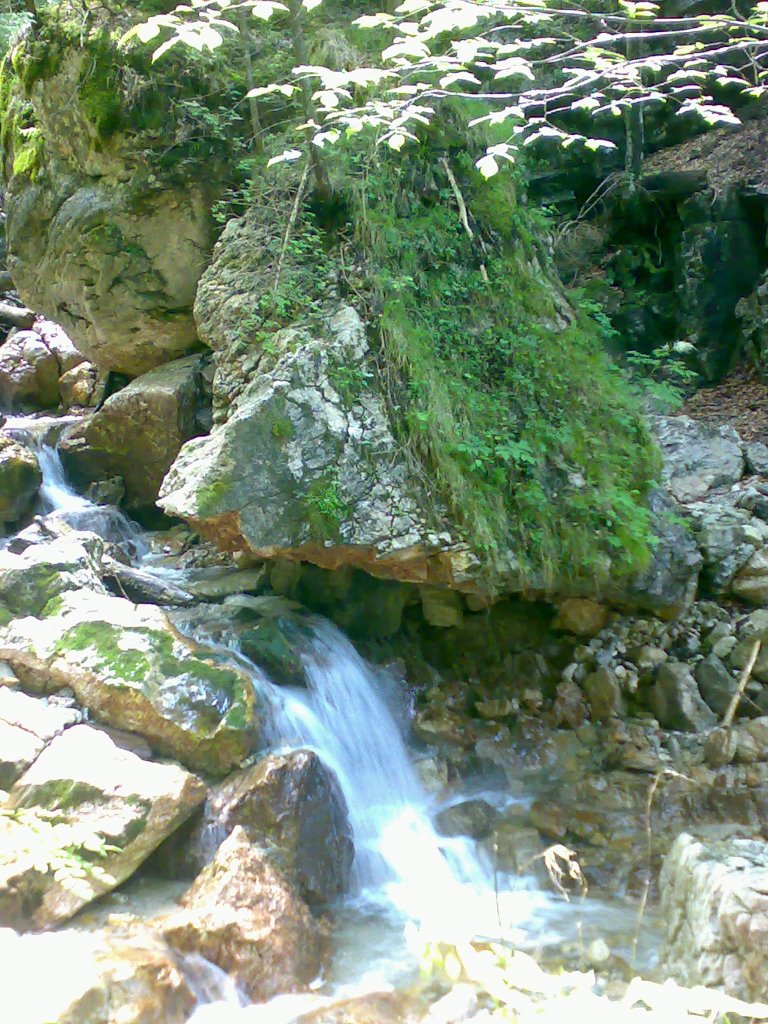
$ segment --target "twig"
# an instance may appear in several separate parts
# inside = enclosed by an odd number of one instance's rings
[[[286,228],[276,270],[275,280],[273,288],[274,294],[278,290],[285,257],[292,233],[297,219],[308,177],[312,158],[308,156],[288,222]]]
[[[446,173],[458,206],[460,220],[465,231],[470,239],[474,241],[474,234],[469,223],[467,208],[464,199],[457,181],[446,158],[442,157],[440,162]],[[488,284],[488,277],[487,270],[484,264],[481,264],[480,271],[484,282]],[[482,249],[486,250],[484,244]]]
[[[733,721],[736,711],[750,678],[761,647],[761,640],[757,639],[754,643],[747,662],[740,677],[736,690],[733,695],[723,718],[722,725],[723,728],[729,728]]]

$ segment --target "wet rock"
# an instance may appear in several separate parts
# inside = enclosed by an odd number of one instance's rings
[[[0,822],[4,833],[0,857],[0,922],[18,929],[44,929],[71,917],[78,909],[126,880],[166,836],[176,829],[205,798],[205,787],[197,778],[177,766],[149,763],[118,747],[105,734],[88,726],[76,725],[54,738],[10,791],[6,807],[31,814]],[[78,857],[91,864],[87,871],[78,868]]]
[[[42,615],[47,605],[65,593],[85,589],[95,595],[106,593],[98,574],[94,554],[98,557],[98,551],[89,550],[77,539],[62,536],[50,541],[30,546],[19,555],[7,550],[0,550],[0,602],[14,615]]]
[[[198,1001],[176,956],[162,941],[148,933],[124,938],[104,931],[90,932],[69,929],[45,935],[18,936],[9,929],[0,929],[0,959],[3,964],[3,998],[7,1007],[14,1009],[14,1021],[20,1024],[45,1024],[54,1020],[59,1024],[185,1024]],[[45,982],[41,983],[41,964],[45,964]]]
[[[652,417],[652,423],[664,457],[664,475],[674,499],[684,503],[698,500],[715,487],[729,486],[739,481],[743,475],[745,466],[741,440],[733,427],[706,424],[686,416],[664,417]]]
[[[572,598],[563,602],[558,606],[556,619],[553,623],[553,628],[562,630],[573,634],[577,636],[588,637],[594,636],[604,628],[608,620],[609,610],[604,606],[594,601],[588,599]]]
[[[129,507],[142,507],[154,504],[164,477],[185,442],[197,433],[196,410],[198,399],[201,356],[190,356],[164,365],[142,375],[108,398],[102,407],[87,420],[68,429],[58,443],[62,461],[75,481],[82,483],[118,475],[124,481],[126,502]]]
[[[210,791],[202,817],[188,839],[183,840],[184,864],[197,872],[212,859],[220,842],[239,825],[250,841],[268,848],[275,864],[309,904],[326,902],[345,892],[349,882],[354,851],[352,832],[348,817],[346,802],[335,777],[314,752],[301,750],[283,755],[271,754],[250,768],[235,774]]]
[[[717,723],[716,717],[701,697],[694,677],[689,667],[685,664],[677,662],[666,662],[659,669],[651,696],[651,706],[661,725],[666,728],[695,732],[710,728]]]
[[[439,832],[446,836],[469,836],[477,840],[485,838],[490,832],[498,815],[496,809],[485,800],[478,798],[462,801],[440,811],[436,818],[436,824]]]
[[[737,688],[738,682],[728,670],[724,663],[715,654],[710,654],[696,666],[694,673],[702,697],[708,706],[721,718],[725,713]]]
[[[239,670],[221,663],[220,656],[176,633],[161,609],[87,591],[68,592],[59,596],[57,608],[42,621],[31,617],[18,619],[0,631],[0,656],[8,662],[28,689],[45,692],[69,686],[98,721],[142,735],[157,751],[170,755],[193,769],[220,776],[237,766],[252,750],[258,734],[254,689],[250,678]]]
[[[583,685],[592,718],[597,721],[602,721],[614,716],[620,716],[623,712],[623,704],[621,687],[613,671],[607,668],[598,668],[595,672],[587,676]]]
[[[667,660],[669,656],[667,652],[661,648],[650,645],[639,645],[641,646],[630,648],[627,652],[627,658],[642,672],[653,672],[662,664]]]
[[[327,939],[323,929],[264,852],[250,843],[243,829],[238,826],[220,846],[213,862],[205,868],[181,900],[182,909],[158,923],[169,944],[182,951],[198,953],[227,972],[242,985],[253,1000],[266,999],[276,994],[305,988],[319,973],[327,952]]]
[[[49,706],[42,701],[0,685],[0,789],[7,790],[16,782],[52,739],[70,726],[79,722],[81,718],[79,711],[53,706]]]
[[[14,523],[28,510],[42,483],[42,476],[37,458],[31,450],[24,445],[0,433],[0,523]]]
[[[55,356],[35,331],[17,331],[0,348],[0,406],[6,409],[20,409],[55,408],[59,403],[59,365]]]
[[[666,969],[676,980],[685,985],[704,984],[740,998],[764,1000],[768,997],[768,897],[765,890],[768,873],[768,845],[764,842],[737,837],[720,840],[683,834],[678,837],[664,863],[660,881],[663,919],[666,929],[662,958]]]
[[[260,566],[256,568],[225,571],[218,575],[189,581],[188,586],[189,592],[201,599],[208,600],[218,600],[234,595],[246,593],[259,593],[267,588],[267,571],[266,566]]]
[[[760,442],[752,442],[745,445],[746,464],[748,472],[756,475],[768,477],[768,446]]]

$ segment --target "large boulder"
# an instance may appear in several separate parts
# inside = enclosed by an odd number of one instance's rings
[[[235,774],[210,791],[202,818],[184,844],[186,855],[199,870],[211,859],[218,843],[239,825],[252,843],[267,846],[281,870],[309,903],[325,902],[344,893],[349,881],[354,850],[346,803],[334,775],[314,752],[303,750],[283,755],[269,755],[251,768]]]
[[[182,909],[158,923],[167,941],[180,951],[198,953],[233,976],[254,1000],[265,999],[279,993],[305,988],[319,973],[327,952],[327,934],[292,888],[270,861],[266,853],[250,843],[243,829],[238,826],[220,847],[213,862],[205,868],[181,900]]]
[[[122,477],[125,487],[125,502],[130,507],[154,506],[163,479],[183,444],[198,432],[196,419],[201,357],[192,355],[154,369],[132,381],[129,385],[107,399],[102,408],[89,418],[66,431],[59,444],[62,461],[74,480],[83,484],[116,476]]]
[[[328,316],[321,326],[283,329],[272,336],[270,350],[261,353],[226,422],[218,424],[210,435],[187,442],[162,485],[159,503],[167,513],[186,519],[203,535],[232,550],[243,550],[259,557],[283,556],[332,568],[353,564],[379,575],[420,582],[443,581],[457,586],[468,580],[477,564],[453,536],[440,531],[421,505],[409,465],[391,431],[383,396],[378,388],[364,324],[355,310],[344,305]],[[213,266],[202,293],[216,285],[221,302],[224,293]]]
[[[38,492],[42,481],[42,475],[37,458],[33,451],[22,444],[6,435],[0,434],[0,523],[12,523],[18,520],[27,509]]]
[[[662,955],[666,971],[685,986],[701,984],[722,989],[731,996],[764,1001],[768,998],[768,843],[740,837],[722,838],[704,837],[700,839],[684,832],[677,839],[665,860],[660,879],[662,914],[666,932]]]
[[[95,10],[80,31],[71,33],[66,3],[62,15],[42,16],[17,45],[6,85],[6,121],[23,118],[28,131],[9,133],[5,153],[8,266],[23,301],[60,322],[82,354],[100,368],[136,376],[190,351],[197,342],[192,310],[196,287],[212,242],[211,200],[217,187],[219,162],[228,146],[188,109],[189,89],[215,106],[218,83],[208,68],[198,70],[180,54],[163,69],[153,68],[149,54],[116,45],[122,31],[129,27],[125,6],[119,15]]]
[[[10,929],[0,929],[0,960],[3,965],[3,1001],[15,1024],[147,1024],[185,1024],[197,1003],[193,987],[185,976],[183,963],[162,941],[148,933],[122,937],[107,931],[87,932],[71,929],[43,935],[18,935]],[[45,965],[42,979],[40,965]]]
[[[43,693],[69,686],[94,717],[106,724],[140,733],[159,752],[170,755],[193,769],[220,776],[236,767],[253,750],[258,734],[253,680],[242,671],[221,661],[221,656],[180,635],[159,608],[84,590],[62,593],[45,619],[19,617],[0,631],[0,657],[12,667],[27,689]]]
[[[150,763],[115,745],[107,735],[88,726],[77,725],[55,738],[11,789],[6,807],[20,813],[2,819],[3,838],[0,871],[0,922],[18,929],[44,929],[69,918],[87,903],[113,888],[129,877],[164,838],[177,828],[206,796],[203,782],[176,765]]]

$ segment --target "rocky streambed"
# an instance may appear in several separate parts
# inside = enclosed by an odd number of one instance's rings
[[[449,591],[373,582],[285,563],[239,565],[181,526],[145,533],[115,508],[82,497],[69,485],[54,445],[61,423],[34,416],[7,421],[0,451],[0,483],[11,527],[0,551],[0,830],[0,914],[6,1007],[29,1023],[214,1020],[484,1020],[502,1000],[478,982],[466,954],[471,937],[500,938],[548,967],[575,972],[557,997],[633,1000],[632,976],[707,983],[741,999],[765,1000],[764,941],[768,759],[768,613],[761,607],[760,560],[765,539],[758,457],[726,429],[708,430],[682,419],[662,421],[670,487],[691,513],[690,564],[703,560],[711,598],[692,602],[673,619],[622,613],[593,598],[568,598],[555,610],[541,602],[508,597],[483,610]],[[342,633],[301,601],[344,622],[351,591],[368,619],[363,659]],[[517,992],[533,1016],[559,1004],[539,975]],[[58,966],[45,987],[30,984],[41,958]],[[270,1003],[271,1018],[256,1016],[259,1004],[292,991],[299,1002]],[[450,949],[465,949],[459,972],[444,969]],[[439,974],[418,981],[426,947]]]

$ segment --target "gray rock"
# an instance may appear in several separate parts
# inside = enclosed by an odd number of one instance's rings
[[[768,898],[765,893],[768,873],[768,844],[761,841],[739,838],[699,840],[684,832],[675,842],[664,862],[660,878],[662,917],[665,927],[662,961],[665,969],[675,980],[686,986],[705,985],[739,998],[765,1001],[768,996]]]
[[[0,348],[0,404],[3,408],[22,409],[53,408],[59,404],[60,395],[58,382],[60,374],[58,361],[39,335],[30,329],[12,334]]]
[[[698,502],[688,507],[688,513],[693,521],[696,540],[704,558],[703,579],[714,593],[721,593],[727,590],[734,578],[759,548],[765,543],[764,526],[760,521],[755,520],[745,511],[726,504],[714,502]]]
[[[734,761],[739,745],[737,730],[726,728],[714,729],[707,735],[704,746],[704,757],[707,764],[714,768],[722,767]]]
[[[23,816],[0,821],[4,833],[0,856],[0,922],[13,927],[43,929],[67,919],[83,906],[127,879],[165,837],[175,830],[204,799],[205,788],[201,781],[177,766],[149,763],[116,746],[106,734],[79,724],[54,739],[10,791],[7,807],[21,811],[45,810],[66,826],[59,840],[56,831]],[[68,876],[64,853],[67,848],[92,863],[92,868],[76,880]],[[103,857],[93,851],[102,844]]]
[[[736,757],[739,762],[745,764],[751,764],[768,760],[768,717],[760,717],[739,726],[737,730],[737,752]]]
[[[725,664],[715,654],[710,654],[696,665],[694,674],[702,697],[708,706],[721,718],[727,709],[736,690],[738,682],[728,670]]]
[[[716,717],[701,697],[695,680],[689,667],[684,663],[668,661],[660,667],[651,696],[651,707],[660,723],[664,728],[695,732],[713,727],[717,721]]]
[[[621,687],[613,671],[606,667],[602,667],[586,677],[583,687],[593,720],[602,721],[614,716],[620,716],[624,711]]]
[[[447,836],[469,836],[477,840],[485,838],[491,831],[498,816],[496,809],[486,801],[478,798],[461,801],[439,812],[436,818],[436,825],[441,834]]]
[[[85,484],[115,476],[122,478],[125,489],[125,502],[130,507],[154,506],[163,479],[184,443],[197,433],[196,408],[198,404],[201,357],[192,355],[157,368],[137,378],[126,387],[108,398],[102,407],[88,419],[66,430],[59,444],[62,461],[76,483]]]
[[[734,578],[731,586],[732,592],[737,596],[751,603],[761,605],[768,603],[768,547],[764,547],[755,552]]]
[[[664,456],[664,475],[673,496],[682,503],[699,500],[713,488],[729,486],[741,479],[745,466],[741,440],[733,427],[709,425],[685,416],[665,417],[652,417],[652,424]]]
[[[461,584],[476,572],[477,561],[451,535],[440,532],[420,505],[415,481],[390,430],[383,399],[372,384],[373,366],[364,324],[352,307],[342,307],[327,319],[322,329],[291,328],[274,334],[272,351],[262,354],[252,378],[232,407],[228,421],[215,427],[210,436],[187,442],[162,485],[159,504],[167,513],[186,519],[203,535],[229,547],[269,558],[283,553],[333,568],[350,563],[383,576],[389,571],[399,579],[423,581],[428,563],[434,583]],[[342,365],[354,388],[337,388],[336,367]]]
[[[41,615],[49,602],[67,592],[84,589],[95,595],[106,593],[98,573],[98,558],[74,537],[60,537],[51,541],[30,546],[19,555],[6,549],[0,550],[0,602],[14,615]]]
[[[0,789],[9,789],[32,763],[51,740],[66,728],[78,722],[82,716],[75,710],[49,706],[42,701],[4,686],[0,686]]]
[[[745,450],[747,471],[753,474],[761,476],[768,476],[768,446],[760,442],[752,442],[747,444]]]

